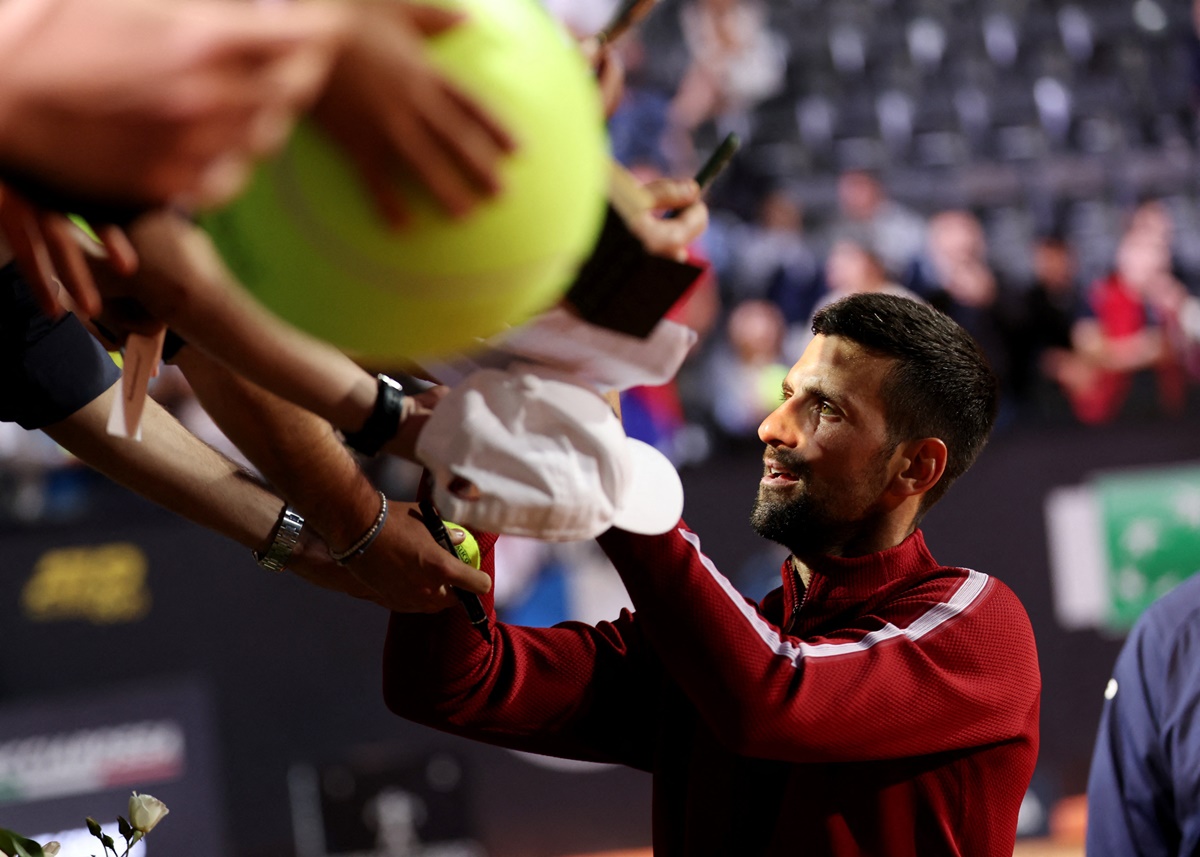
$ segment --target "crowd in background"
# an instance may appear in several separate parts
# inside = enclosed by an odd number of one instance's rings
[[[799,0],[664,0],[642,35],[622,42],[627,94],[610,127],[614,155],[641,178],[692,173],[713,141],[735,131],[747,144],[711,194],[712,222],[692,255],[710,268],[671,314],[700,333],[698,345],[676,382],[662,388],[629,390],[622,401],[627,432],[655,443],[682,467],[730,446],[757,446],[756,427],[779,399],[782,376],[806,343],[813,311],[843,294],[883,291],[924,299],[954,317],[976,337],[1004,385],[1000,430],[1023,425],[1179,417],[1186,412],[1200,377],[1200,221],[1189,186],[1161,198],[1042,200],[1041,210],[1017,211],[1018,229],[1012,227],[1014,206],[939,205],[937,192],[896,193],[916,166],[927,186],[947,181],[944,165],[921,163],[918,113],[904,120],[900,71],[928,72],[928,82],[950,75],[954,46],[948,26],[955,2],[904,4],[904,0],[874,0],[845,6],[904,23],[905,49],[880,71],[868,27],[830,18],[813,27],[817,47],[799,45],[796,25],[784,33],[773,22],[815,12],[821,4]],[[45,437],[0,424],[0,517],[30,520],[73,508],[72,461]],[[1071,78],[1076,94],[1105,77],[1096,13],[1089,19],[1080,7],[1037,2],[1007,4],[981,18],[982,50],[996,67],[1023,49],[1017,25],[1008,46],[1001,23],[1051,9],[1056,15],[1055,45],[1091,73]],[[1098,146],[1086,121],[1054,111],[1045,73],[1033,82],[1038,133],[1047,140],[1072,138],[1083,157]],[[151,391],[196,433],[235,456],[190,396],[180,376],[168,368]],[[869,133],[854,127],[850,99],[823,112],[810,94],[819,86],[849,95],[855,75],[870,91],[874,112]],[[581,34],[598,30],[615,5],[551,2],[550,8]],[[789,144],[808,159],[791,171],[771,168],[780,104],[787,104]],[[955,131],[971,141],[973,101],[955,92]],[[1080,231],[1080,220],[1100,205],[1106,228]],[[841,155],[827,163],[817,157],[825,138]],[[822,177],[835,191],[824,199],[811,198]],[[1190,28],[1182,28],[1177,39],[1196,55]],[[1179,125],[1183,141],[1194,152],[1194,129]],[[1129,8],[1146,19],[1145,0]],[[797,91],[796,74],[803,73],[806,92]],[[1155,21],[1135,21],[1148,34]],[[1092,41],[1081,47],[1081,26]]]
[[[726,440],[750,438],[778,395],[781,376],[808,339],[812,313],[823,304],[850,293],[883,291],[923,299],[953,317],[974,335],[1000,379],[1003,391],[1001,426],[1071,421],[1092,425],[1128,418],[1179,417],[1187,408],[1190,388],[1200,381],[1200,304],[1196,296],[1197,272],[1183,267],[1174,249],[1178,236],[1168,207],[1158,200],[1143,201],[1127,212],[1108,267],[1093,277],[1082,276],[1076,250],[1061,232],[1049,230],[1029,236],[1029,277],[1013,281],[995,263],[981,219],[969,209],[942,210],[925,216],[889,198],[880,181],[865,172],[848,172],[840,177],[837,215],[816,229],[805,229],[802,201],[780,188],[764,195],[755,221],[719,216],[708,235],[721,311],[693,365],[692,410]]]
[[[825,303],[853,292],[887,291],[927,301],[955,318],[975,336],[1003,384],[1000,431],[1021,426],[1177,418],[1186,412],[1200,376],[1200,231],[1194,171],[1172,171],[1196,152],[1195,110],[1200,50],[1185,10],[1153,3],[1001,2],[982,8],[962,3],[883,0],[834,5],[800,0],[684,0],[642,40],[625,47],[628,97],[611,124],[615,156],[639,171],[684,174],[730,131],[745,143],[733,169],[711,192],[712,223],[697,249],[713,273],[687,297],[700,311],[682,311],[702,337],[673,390],[631,393],[640,432],[685,465],[724,446],[757,445],[756,426],[778,401],[782,376],[807,341],[812,313]],[[1129,125],[1107,136],[1096,130],[1114,122]]]

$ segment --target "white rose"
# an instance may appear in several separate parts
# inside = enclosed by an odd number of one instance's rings
[[[148,795],[140,795],[134,791],[129,801],[129,821],[133,828],[143,834],[149,833],[169,811],[166,805],[155,797]]]

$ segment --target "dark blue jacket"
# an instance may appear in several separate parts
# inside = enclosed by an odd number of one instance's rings
[[[1159,857],[1200,855],[1200,574],[1183,583],[1154,603],[1138,621],[1119,655],[1108,688],[1088,781],[1087,857]]]

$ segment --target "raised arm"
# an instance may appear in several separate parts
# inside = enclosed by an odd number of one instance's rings
[[[159,212],[138,218],[127,231],[140,259],[139,271],[132,277],[114,276],[101,261],[94,269],[107,301],[132,299],[154,319],[181,334],[191,346],[203,350],[257,384],[349,431],[360,427],[372,410],[376,395],[375,379],[333,346],[299,331],[269,312],[236,282],[221,260],[206,233],[173,212]]]
[[[143,415],[145,441],[140,443],[109,435],[105,429],[109,412],[121,389],[119,383],[60,422],[45,426],[43,431],[85,463],[128,488],[198,524],[226,536],[252,550],[266,549],[283,502],[236,464],[196,438],[158,404],[150,400]]]
[[[371,529],[381,510],[381,497],[325,420],[245,380],[193,346],[184,346],[174,360],[190,382],[203,406],[233,442],[301,515],[337,556],[344,553]],[[447,587],[454,585],[480,594],[490,587],[490,578],[441,550],[418,519],[389,510],[381,531],[364,553],[347,560],[347,567],[313,582],[361,596],[361,585],[371,580],[369,597],[394,609],[428,612],[456,604]]]
[[[454,609],[433,615],[393,614],[384,653],[384,695],[389,708],[402,717],[446,731],[500,746],[563,757],[624,764],[647,771],[651,765],[663,690],[660,673],[634,618],[626,612],[614,622],[592,626],[571,621],[546,629],[494,624],[487,638],[469,623],[465,611]],[[482,568],[492,575],[494,536],[480,537]],[[490,619],[495,620],[492,595],[482,598]]]

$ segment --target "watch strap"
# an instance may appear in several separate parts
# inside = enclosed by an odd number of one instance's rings
[[[401,424],[403,413],[404,393],[401,384],[388,376],[380,373],[377,377],[377,395],[372,412],[367,419],[362,428],[354,432],[343,432],[343,439],[347,446],[364,456],[371,457],[377,454],[388,441],[395,437]]]
[[[297,544],[304,525],[304,519],[288,505],[283,511],[276,526],[271,545],[263,552],[252,552],[259,566],[274,572],[282,572],[291,558]]]

